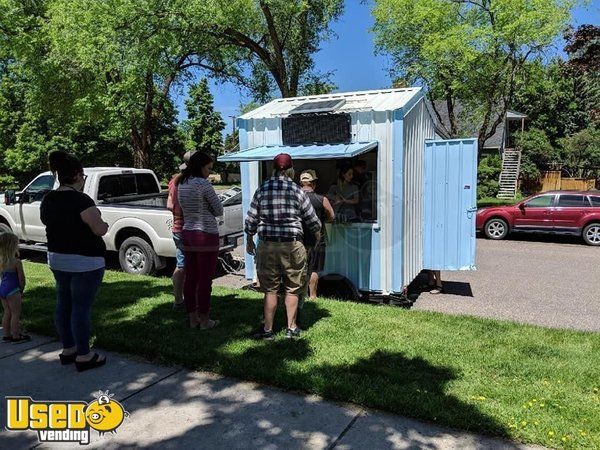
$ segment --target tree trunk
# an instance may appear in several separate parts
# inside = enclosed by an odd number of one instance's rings
[[[148,146],[148,141],[142,137],[145,133],[140,134],[136,125],[132,124],[131,130],[131,134],[133,151],[133,164],[135,168],[148,168],[150,161],[150,152]]]

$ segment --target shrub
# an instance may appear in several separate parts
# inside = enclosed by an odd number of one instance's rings
[[[481,159],[478,166],[478,182],[477,193],[478,199],[489,197],[496,197],[499,190],[499,176],[501,172],[501,168],[502,162],[500,156],[496,155],[492,155]]]

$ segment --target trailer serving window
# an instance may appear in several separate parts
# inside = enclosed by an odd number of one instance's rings
[[[378,154],[378,145],[377,141],[343,144],[280,146],[263,146],[226,155],[218,159],[222,161],[239,162],[260,161],[260,182],[265,180],[272,175],[272,160],[278,153],[289,153],[294,161],[295,181],[299,183],[300,174],[305,170],[310,169],[314,170],[318,178],[316,192],[328,197],[335,209],[337,218],[336,223],[372,223],[377,221],[377,187],[378,173],[377,168]]]

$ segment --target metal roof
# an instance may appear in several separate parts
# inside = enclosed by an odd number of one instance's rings
[[[405,106],[416,96],[420,94],[422,88],[418,87],[409,88],[365,91],[329,94],[301,97],[286,98],[278,99],[251,111],[241,116],[240,119],[257,119],[285,117],[289,115],[292,110],[302,105],[312,102],[320,102],[328,100],[345,100],[344,104],[332,112],[337,113],[344,113],[364,111],[392,111],[397,110]]]

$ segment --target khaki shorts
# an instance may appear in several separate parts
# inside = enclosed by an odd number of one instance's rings
[[[285,242],[277,242],[261,241],[256,252],[256,260],[257,274],[261,290],[266,293],[277,293],[283,283],[286,294],[297,295],[303,295],[305,287],[307,256],[305,247],[301,241]]]

